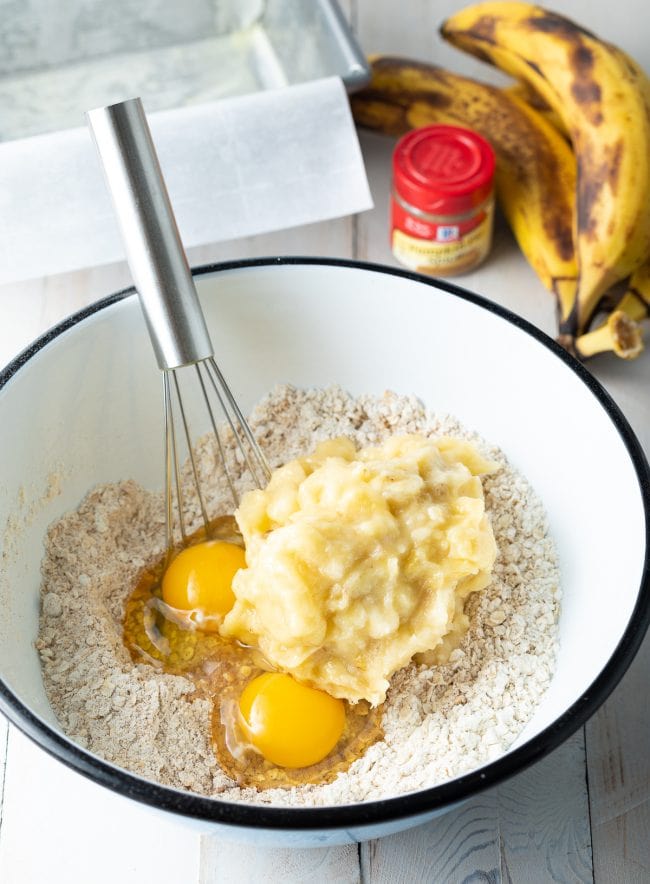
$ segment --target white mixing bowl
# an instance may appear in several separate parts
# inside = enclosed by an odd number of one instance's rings
[[[40,568],[45,530],[51,521],[77,505],[92,485],[132,477],[149,488],[161,487],[163,444],[160,379],[138,304],[132,290],[111,296],[70,318],[37,341],[0,374],[0,524],[14,514],[14,530],[7,536],[0,594],[0,704],[6,715],[41,747],[81,773],[123,795],[210,829],[225,827],[231,836],[295,845],[339,843],[379,836],[425,821],[544,756],[580,726],[604,700],[627,669],[645,633],[650,615],[648,534],[650,487],[648,466],[639,445],[620,411],[589,373],[540,332],[508,312],[458,288],[391,269],[336,260],[283,259],[233,263],[195,271],[219,363],[245,411],[279,382],[321,387],[337,383],[353,394],[414,393],[432,410],[452,414],[503,449],[544,500],[560,554],[563,593],[557,672],[535,715],[510,751],[493,762],[443,785],[378,802],[315,809],[259,807],[210,799],[157,785],[111,765],[74,744],[62,732],[47,702],[34,643],[38,626]],[[59,496],[45,493],[52,472],[63,477]]]

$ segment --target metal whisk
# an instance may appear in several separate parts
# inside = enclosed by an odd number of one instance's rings
[[[178,370],[193,366],[214,435],[216,448],[236,507],[239,502],[234,479],[229,470],[217,414],[222,414],[234,437],[255,485],[261,489],[268,481],[271,470],[214,358],[213,348],[176,223],[141,101],[137,98],[87,112],[87,118],[103,167],[125,244],[128,259],[159,367],[162,371],[165,430],[165,473],[166,533],[168,550],[174,546],[174,497],[183,543],[187,538],[186,496],[183,489],[179,451],[179,431],[184,436],[189,456],[191,473],[206,533],[209,534],[210,520],[201,486],[188,417],[181,393]]]

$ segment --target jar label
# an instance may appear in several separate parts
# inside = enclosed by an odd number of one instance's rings
[[[490,206],[476,217],[459,224],[447,223],[441,224],[425,223],[411,215],[404,213],[400,219],[400,227],[394,226],[392,236],[392,246],[393,254],[400,263],[420,273],[441,274],[461,273],[472,268],[483,260],[489,251],[491,240],[493,208]]]

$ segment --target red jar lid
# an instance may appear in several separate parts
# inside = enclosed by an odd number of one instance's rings
[[[413,130],[399,140],[393,153],[393,184],[396,192],[404,201],[425,212],[437,215],[452,215],[470,212],[489,197],[492,191],[495,162],[494,153],[489,143],[474,131],[455,126],[435,124]]]

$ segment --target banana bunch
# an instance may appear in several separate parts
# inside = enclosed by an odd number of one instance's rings
[[[517,96],[433,66],[390,57],[372,59],[372,78],[368,87],[351,98],[353,116],[358,124],[387,134],[400,135],[413,128],[435,123],[467,126],[487,138],[496,153],[496,190],[500,204],[523,252],[548,289],[556,294],[561,317],[569,317],[577,288],[577,264],[573,240],[576,169],[575,158],[567,141],[546,119]]]
[[[517,77],[516,85],[501,90],[432,66],[395,58],[375,58],[370,85],[352,98],[353,115],[360,125],[398,136],[409,129],[435,122],[463,125],[476,130],[491,142],[497,158],[496,188],[498,201],[526,258],[557,299],[561,343],[583,359],[608,350],[624,358],[635,358],[643,348],[639,322],[650,314],[650,82],[638,65],[623,52],[561,16],[525,2],[495,2],[491,0],[461,10],[444,23],[440,33],[453,44]]]

